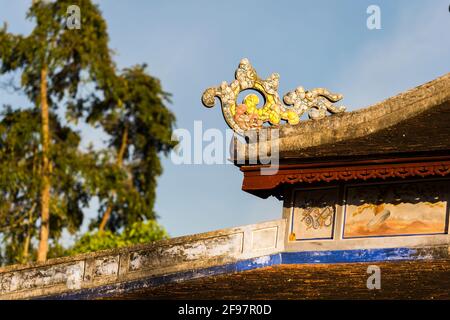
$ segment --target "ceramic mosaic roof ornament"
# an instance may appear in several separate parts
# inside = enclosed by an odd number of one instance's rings
[[[343,96],[339,94],[334,94],[323,88],[318,88],[307,91],[303,87],[299,87],[285,95],[283,100],[287,107],[281,101],[278,94],[279,75],[276,73],[271,74],[265,81],[259,78],[255,70],[250,63],[249,60],[244,58],[241,61],[235,75],[235,79],[229,85],[226,81],[222,82],[220,86],[208,88],[203,94],[202,99],[203,104],[207,107],[213,107],[215,104],[215,97],[219,98],[221,102],[224,117],[228,125],[237,133],[242,134],[246,131],[252,129],[260,129],[265,123],[275,126],[281,124],[283,120],[291,125],[295,125],[299,123],[302,116],[307,111],[310,119],[316,120],[323,118],[327,115],[327,111],[331,113],[339,113],[345,111],[345,107],[341,106],[334,106],[333,103],[341,100]],[[260,93],[263,97],[265,101],[262,107],[258,108],[259,98],[256,94],[248,94],[239,105],[237,101],[239,93],[245,90],[254,90]]]

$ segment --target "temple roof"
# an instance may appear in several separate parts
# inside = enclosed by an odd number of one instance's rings
[[[279,127],[279,151],[281,163],[296,163],[305,161],[309,162],[313,160],[357,159],[388,157],[401,157],[413,155],[448,155],[450,150],[450,72],[434,80],[370,106],[356,111],[336,114],[319,120],[307,120],[295,125],[285,125]],[[238,142],[236,148],[241,151],[249,146]],[[259,132],[273,130],[270,128],[263,128]]]
[[[392,299],[449,299],[449,292],[450,278],[449,259],[423,262],[377,262],[377,266],[383,270],[382,290],[368,290],[366,286],[368,266],[374,263],[308,264],[287,264],[267,267],[235,273],[199,278],[181,282],[175,282],[154,287],[150,287],[114,296],[117,299],[191,299],[194,292],[196,299],[235,299],[239,300],[256,299],[266,300],[281,299]],[[406,282],[405,278],[414,279]]]
[[[410,237],[401,240],[397,237],[372,239],[372,244],[366,238],[360,241],[353,239],[346,244],[342,240],[304,243],[300,252],[287,247],[287,218],[163,240],[155,242],[52,259],[46,262],[0,267],[0,299],[228,299],[304,299],[327,298],[340,299],[407,298],[426,299],[434,298],[449,299],[450,252],[447,235],[436,236],[427,239]],[[383,270],[383,290],[367,290],[367,268],[375,263]]]

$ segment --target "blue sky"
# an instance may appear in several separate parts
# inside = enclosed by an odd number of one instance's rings
[[[108,24],[111,48],[116,52],[115,60],[120,68],[145,62],[151,74],[161,79],[164,89],[173,94],[173,103],[170,107],[177,116],[177,127],[193,130],[194,120],[202,120],[204,130],[211,128],[227,129],[219,108],[207,109],[201,105],[200,98],[204,89],[225,80],[230,81],[241,58],[248,57],[262,78],[275,71],[280,74],[280,95],[300,85],[306,88],[324,87],[344,95],[343,103],[351,110],[362,108],[433,79],[450,71],[450,16],[448,0],[356,1],[217,1],[195,0],[190,1],[152,0],[100,1],[97,2]],[[242,173],[233,165],[173,165],[169,158],[163,161],[164,173],[159,180],[156,209],[162,223],[172,236],[176,236],[275,219],[281,216],[282,204],[274,198],[262,200],[241,191]],[[31,0],[0,0],[0,24],[7,20],[11,31],[27,33],[31,26],[24,17]],[[368,30],[366,26],[367,6],[377,4],[381,10],[381,30]],[[83,142],[101,143],[101,134],[87,127],[82,127]],[[2,92],[0,96],[0,104],[9,103],[16,105],[25,103],[24,98]],[[88,217],[94,214],[94,208],[88,212]]]

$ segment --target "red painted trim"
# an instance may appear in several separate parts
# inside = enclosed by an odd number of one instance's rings
[[[329,163],[327,167],[321,167],[322,164],[316,164],[315,167],[300,165],[290,165],[280,166],[277,173],[273,175],[261,175],[261,166],[254,168],[241,168],[244,174],[244,180],[242,189],[246,191],[257,190],[271,190],[283,184],[307,183],[358,180],[379,179],[416,177],[439,176],[450,175],[450,160],[410,162],[405,163],[405,159],[402,159],[403,163],[393,163],[395,159],[391,159],[390,163],[376,164],[362,163],[359,165],[346,166],[346,165],[337,166]]]

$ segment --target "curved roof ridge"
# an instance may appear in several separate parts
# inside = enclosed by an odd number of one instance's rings
[[[398,94],[368,107],[350,112],[340,114],[336,114],[319,120],[308,120],[294,126],[287,125],[279,127],[279,152],[286,152],[300,150],[307,148],[326,144],[330,144],[351,139],[363,137],[383,129],[391,127],[405,120],[416,116],[423,112],[439,105],[446,101],[450,101],[450,72],[444,75],[426,83]],[[237,149],[245,148],[244,144],[238,143]],[[269,127],[261,130],[271,130]]]

